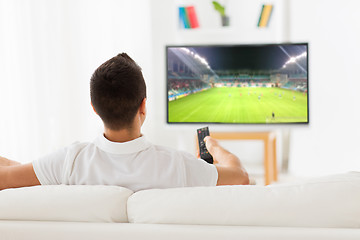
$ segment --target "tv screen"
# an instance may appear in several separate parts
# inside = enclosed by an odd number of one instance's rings
[[[251,124],[309,123],[308,94],[308,43],[303,43],[291,44],[246,45],[182,46],[166,46],[167,64],[167,123],[218,123]]]

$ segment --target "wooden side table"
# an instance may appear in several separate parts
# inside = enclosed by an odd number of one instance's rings
[[[276,134],[273,132],[211,132],[210,135],[214,138],[220,140],[260,140],[264,141],[264,171],[265,185],[269,185],[271,182],[277,181],[277,174],[276,151]]]

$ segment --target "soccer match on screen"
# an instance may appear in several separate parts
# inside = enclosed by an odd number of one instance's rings
[[[193,46],[167,47],[167,73],[168,123],[246,123],[250,124],[295,123],[308,123],[308,65],[307,44],[275,44],[271,45],[204,46]]]

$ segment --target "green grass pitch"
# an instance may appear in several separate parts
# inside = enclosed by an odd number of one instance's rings
[[[196,122],[229,123],[281,123],[288,122],[299,123],[308,121],[307,97],[307,93],[303,93],[295,91],[277,88],[254,88],[223,87],[219,88],[213,88],[200,92],[172,101],[168,102],[168,122]],[[271,117],[273,112],[276,117]]]

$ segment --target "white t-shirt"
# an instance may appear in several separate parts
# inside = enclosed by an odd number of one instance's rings
[[[149,142],[142,136],[136,139],[125,143],[111,142],[101,135],[94,142],[88,143],[75,143],[65,148],[41,158],[33,162],[33,168],[38,179],[42,185],[53,185],[57,184],[78,185],[115,185],[125,187],[135,191],[146,189],[155,188],[186,187],[197,186],[214,186],[217,184],[218,174],[215,166],[195,157],[188,153],[175,150],[165,147],[154,145]]]

